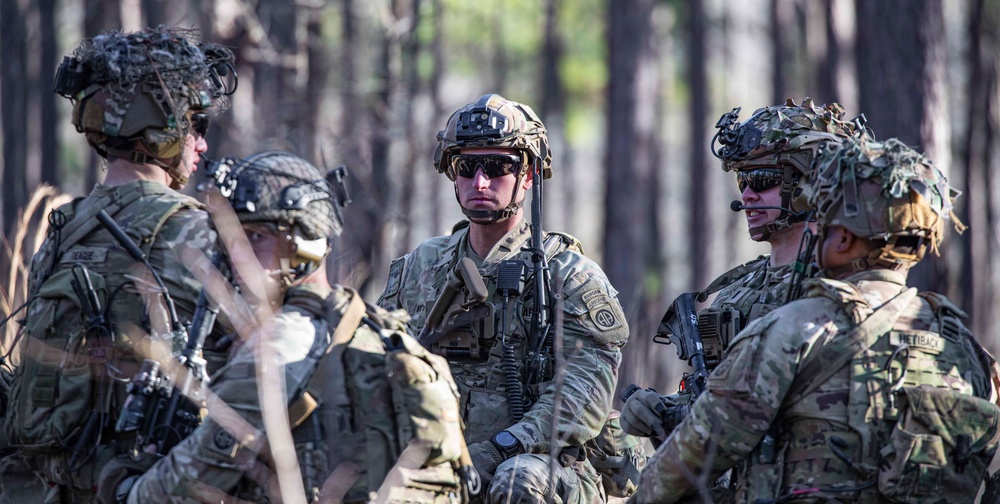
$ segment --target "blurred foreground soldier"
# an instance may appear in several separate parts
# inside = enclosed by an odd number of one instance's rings
[[[713,140],[712,151],[722,161],[722,170],[735,172],[742,199],[730,205],[734,211],[745,210],[750,239],[769,243],[770,253],[736,267],[720,276],[702,291],[683,295],[701,303],[714,293],[719,292],[710,307],[697,312],[697,333],[704,347],[704,369],[691,375],[702,382],[724,357],[733,338],[746,325],[787,302],[793,278],[793,266],[798,258],[802,269],[812,258],[799,258],[806,225],[807,205],[799,183],[808,181],[814,157],[824,148],[831,148],[858,132],[858,125],[844,120],[844,108],[838,103],[817,106],[808,97],[800,106],[790,99],[785,104],[758,109],[745,123],[738,123],[739,108],[722,116],[716,125],[719,131]],[[687,414],[697,385],[680,393],[662,396],[652,389],[640,390],[633,386],[621,414],[622,428],[631,435],[650,437],[662,441]],[[663,324],[654,341],[668,342],[675,338],[683,340],[677,346],[681,351],[685,347],[684,338],[692,335],[674,334]],[[679,312],[680,303],[675,302],[664,317],[664,323],[673,317],[692,316]]]
[[[804,296],[752,323],[737,336],[728,355],[708,379],[708,390],[693,404],[691,413],[660,447],[644,471],[637,496],[640,502],[672,502],[704,490],[707,482],[741,461],[736,502],[973,502],[996,448],[1000,410],[996,405],[995,362],[958,320],[966,315],[942,295],[905,287],[907,271],[928,249],[937,253],[956,193],[929,160],[893,138],[883,143],[855,138],[820,155],[814,178],[807,189],[809,205],[816,209],[819,240],[817,259],[825,278],[806,280]]]
[[[97,474],[109,459],[128,448],[132,440],[113,431],[128,381],[155,342],[171,352],[185,343],[184,323],[190,321],[201,286],[180,258],[187,252],[211,253],[217,241],[207,213],[197,201],[174,190],[184,186],[207,147],[205,136],[211,110],[226,106],[224,76],[232,69],[233,53],[215,44],[195,44],[178,32],[164,27],[132,33],[110,32],[85,40],[58,68],[55,91],[73,101],[72,122],[107,163],[106,178],[87,195],[50,213],[50,233],[32,261],[27,309],[21,337],[22,363],[16,370],[4,427],[10,444],[50,488],[46,502],[93,502]],[[19,495],[12,478],[4,477],[4,496],[23,502],[40,500],[35,494]]]
[[[456,198],[468,219],[455,226],[452,235],[428,239],[409,254],[392,262],[388,282],[378,304],[388,309],[404,308],[413,315],[410,324],[424,346],[448,359],[461,392],[462,414],[475,467],[488,485],[488,502],[545,502],[570,503],[604,501],[605,484],[624,494],[630,484],[628,473],[637,474],[635,453],[615,453],[624,437],[615,417],[608,423],[621,353],[629,331],[616,294],[600,267],[583,255],[579,241],[565,234],[540,231],[540,179],[551,177],[551,160],[545,128],[530,107],[488,94],[454,112],[441,133],[433,163],[453,181]],[[531,226],[525,221],[523,205],[526,192],[534,188]],[[595,465],[607,475],[604,485]],[[564,370],[553,369],[561,361]]]
[[[446,503],[461,500],[458,461],[464,447],[458,414],[458,393],[444,359],[427,352],[407,333],[401,316],[366,305],[356,291],[328,283],[324,260],[343,225],[340,208],[348,199],[342,185],[345,170],[332,171],[329,180],[314,166],[292,153],[268,150],[242,160],[226,159],[208,169],[230,200],[256,259],[284,301],[278,314],[262,320],[237,345],[228,364],[212,377],[209,416],[197,430],[160,460],[132,486],[127,471],[109,471],[117,490],[107,501],[149,502],[292,501]],[[251,268],[242,267],[237,251],[232,253],[241,283],[261,280]],[[265,299],[256,311],[268,310]]]

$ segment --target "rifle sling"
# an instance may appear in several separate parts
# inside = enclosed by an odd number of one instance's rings
[[[74,245],[92,232],[97,227],[102,225],[96,217],[101,210],[106,210],[109,215],[113,217],[121,210],[137,200],[143,195],[141,190],[127,191],[121,198],[105,203],[107,204],[96,203],[87,208],[84,213],[75,215],[73,220],[64,227],[63,232],[68,232],[67,236],[59,241],[60,249],[64,250]],[[100,199],[109,199],[110,195],[115,193],[109,193]]]
[[[289,421],[292,428],[299,426],[319,407],[324,396],[322,390],[327,389],[337,397],[343,395],[342,399],[346,400],[346,389],[344,373],[334,371],[330,366],[341,366],[343,353],[366,313],[366,306],[359,293],[353,289],[345,288],[350,295],[350,301],[347,307],[339,316],[339,320],[334,321],[334,315],[329,308],[326,317],[329,324],[337,323],[326,353],[331,355],[324,355],[299,398],[292,402],[288,409]]]
[[[737,266],[722,274],[713,281],[702,291],[695,293],[695,299],[700,303],[708,299],[708,297],[731,284],[738,278],[742,277],[748,273],[761,267],[766,267],[770,260],[770,256],[762,256]]]
[[[877,309],[849,332],[838,336],[829,344],[821,346],[818,351],[809,355],[796,373],[795,380],[784,401],[785,405],[794,404],[812,392],[859,355],[869,349],[881,336],[890,331],[903,310],[917,295],[917,288],[908,288]]]

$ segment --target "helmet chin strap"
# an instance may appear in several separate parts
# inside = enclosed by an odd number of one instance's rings
[[[748,231],[751,237],[756,236],[757,232],[761,234],[760,241],[767,241],[775,232],[789,228],[792,224],[806,220],[804,212],[798,213],[792,210],[791,194],[793,175],[790,168],[786,166],[784,170],[783,182],[781,186],[781,206],[782,212],[779,217],[770,222],[763,225],[750,228]],[[747,205],[751,207],[754,205]]]
[[[494,210],[481,210],[469,209],[461,205],[461,201],[458,194],[457,184],[454,186],[456,199],[458,200],[463,214],[467,216],[471,222],[483,225],[496,223],[508,219],[517,213],[521,207],[521,203],[518,202],[518,194],[527,169],[522,169],[517,177],[514,190],[512,194],[511,199],[507,206],[502,209]]]

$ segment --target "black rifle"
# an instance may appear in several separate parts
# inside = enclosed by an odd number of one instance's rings
[[[551,274],[545,253],[542,226],[543,207],[542,202],[542,192],[543,172],[541,160],[536,157],[532,165],[533,175],[531,222],[531,247],[527,249],[532,255],[534,294],[534,308],[528,337],[529,349],[526,359],[527,383],[534,384],[545,382],[552,372],[550,359],[552,354],[553,338],[549,316],[551,306],[550,297]]]
[[[148,444],[155,443],[157,454],[164,455],[174,446],[193,432],[201,422],[200,410],[205,400],[201,392],[202,384],[207,380],[202,348],[215,323],[218,311],[208,300],[207,289],[203,287],[195,309],[184,349],[177,358],[184,371],[177,381],[163,374],[158,363],[149,359],[144,360],[141,370],[131,381],[128,388],[129,395],[126,400],[116,428],[117,432],[138,432],[135,448],[140,451]],[[221,253],[214,252],[211,263],[218,269],[222,266]]]
[[[652,337],[655,343],[676,345],[678,357],[691,365],[692,371],[684,374],[679,388],[679,392],[692,394],[692,400],[696,398],[705,390],[709,373],[706,367],[705,360],[704,348],[697,322],[697,314],[695,310],[694,293],[684,293],[677,297],[662,318],[656,334]]]

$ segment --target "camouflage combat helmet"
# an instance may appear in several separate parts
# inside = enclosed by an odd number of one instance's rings
[[[56,93],[68,98],[74,103],[72,122],[101,156],[123,158],[138,163],[150,163],[164,168],[174,180],[174,186],[181,187],[187,183],[187,176],[178,169],[182,162],[184,143],[197,122],[207,126],[207,115],[192,116],[213,106],[218,110],[229,105],[225,97],[235,91],[234,55],[230,50],[216,44],[194,44],[178,31],[161,25],[157,28],[131,33],[112,31],[84,40],[71,56],[65,57],[56,74]],[[230,88],[222,79],[233,71],[233,84]],[[137,151],[137,143],[145,149]]]
[[[539,161],[543,179],[552,177],[552,160],[545,126],[529,106],[508,100],[497,94],[487,94],[459,109],[451,115],[445,129],[437,133],[438,144],[433,157],[433,162],[439,173],[444,173],[453,181],[457,176],[452,166],[452,155],[459,149],[469,147],[494,147],[518,149],[521,153],[524,167],[517,175],[517,188],[529,168]],[[520,208],[516,188],[510,202],[504,210],[492,211],[461,209],[469,218],[477,222],[496,222],[510,217]]]
[[[209,163],[205,174],[230,202],[241,223],[273,223],[287,238],[289,249],[282,262],[282,278],[289,284],[316,269],[329,251],[331,240],[341,234],[344,222],[341,210],[349,201],[345,185],[346,167],[341,166],[325,175],[315,166],[301,157],[286,151],[271,150],[255,154],[244,159],[226,158]]]
[[[829,150],[819,156],[814,176],[807,188],[808,203],[815,209],[821,242],[826,228],[839,224],[858,237],[871,240],[878,244],[867,256],[856,260],[832,274],[863,270],[875,265],[893,269],[906,269],[920,260],[928,248],[936,254],[943,239],[944,219],[951,219],[958,233],[966,228],[953,213],[953,201],[960,193],[949,185],[945,176],[929,159],[896,139],[879,142],[863,138],[846,140],[839,148]]]
[[[790,98],[782,105],[757,109],[747,121],[738,124],[740,108],[736,108],[721,117],[715,126],[719,130],[713,138],[711,147],[713,154],[721,160],[725,171],[747,172],[751,171],[772,172],[773,176],[781,181],[781,207],[787,211],[774,221],[750,230],[751,235],[761,234],[764,241],[774,232],[804,220],[808,209],[800,183],[810,177],[814,158],[830,142],[836,143],[865,132],[863,115],[849,122],[844,120],[844,107],[837,103],[817,106],[807,97],[800,107]]]

